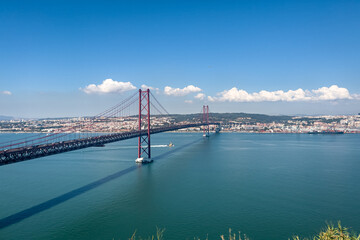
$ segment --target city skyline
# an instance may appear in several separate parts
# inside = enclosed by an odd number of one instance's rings
[[[0,4],[1,49],[0,94],[0,115],[19,117],[62,117],[91,116],[119,102],[138,88],[150,88],[172,113],[200,113],[202,104],[209,104],[212,112],[243,112],[279,115],[356,114],[360,111],[359,48],[360,34],[359,18],[360,3],[353,1],[342,2],[336,1],[291,2],[279,1],[231,1],[227,2],[209,1],[205,3],[200,1],[144,2],[140,1],[98,2],[81,2],[13,1]]]

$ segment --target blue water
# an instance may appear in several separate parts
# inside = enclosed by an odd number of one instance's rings
[[[136,229],[139,236],[147,236],[155,232],[156,226],[166,228],[165,235],[166,239],[192,239],[196,237],[218,239],[220,234],[226,234],[229,228],[245,233],[252,239],[288,239],[294,234],[311,236],[321,229],[327,222],[341,220],[343,225],[352,227],[356,231],[360,232],[360,135],[253,134],[221,133],[204,140],[201,133],[165,133],[152,136],[154,163],[140,167],[135,166],[137,138],[106,145],[102,148],[91,148],[32,160],[0,167],[0,239],[128,239]],[[20,137],[27,134],[0,134],[0,141]],[[176,144],[174,148],[165,147],[170,141]]]

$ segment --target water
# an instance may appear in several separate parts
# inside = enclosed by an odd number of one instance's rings
[[[168,239],[192,239],[196,237],[218,239],[220,234],[226,234],[229,228],[245,233],[252,239],[288,239],[294,234],[309,236],[320,230],[327,222],[341,220],[344,225],[349,226],[360,232],[360,147],[360,135],[253,134],[221,133],[204,140],[201,133],[163,133],[152,136],[154,163],[134,168],[137,138],[106,145],[102,148],[90,148],[0,167],[0,230],[0,239],[128,239],[137,228],[137,235],[146,236],[155,233],[156,227],[166,228],[165,235]],[[0,141],[21,136],[13,134],[0,134]],[[176,144],[174,148],[165,147],[170,141]]]

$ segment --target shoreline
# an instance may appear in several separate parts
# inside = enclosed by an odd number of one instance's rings
[[[234,131],[220,131],[220,133],[242,133],[246,134],[250,133],[261,134],[308,134],[310,133],[306,132],[258,132]],[[51,134],[53,133],[35,132],[25,132],[21,131],[11,132],[1,132],[0,130],[0,134],[41,134],[39,133],[46,134]],[[81,133],[77,132],[72,133],[75,134],[104,134],[119,133],[123,133],[121,132],[85,132]],[[169,131],[167,132],[163,132],[166,133],[202,133],[202,131]],[[360,134],[360,130],[359,132],[345,132],[342,134]],[[310,134],[311,135],[339,135],[337,134],[324,134],[321,133],[317,134]],[[209,132],[212,133],[216,133],[214,132]]]

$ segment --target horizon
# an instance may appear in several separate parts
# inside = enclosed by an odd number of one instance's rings
[[[318,114],[312,115],[300,114],[296,114],[290,115],[282,114],[274,115],[261,113],[239,112],[210,112],[210,114],[236,114],[257,115],[263,115],[277,117],[283,116],[288,117],[312,117],[333,116],[353,116],[360,115],[360,113],[348,114]],[[36,120],[57,119],[62,119],[81,118],[91,118],[95,116],[70,116],[48,117],[16,117],[12,116],[0,115],[0,121],[4,121],[3,117],[4,118],[11,118],[7,120]],[[201,113],[173,113],[175,114],[170,114],[166,116],[165,114],[165,117],[176,115],[186,115],[203,114]],[[164,115],[159,114],[155,114],[151,116],[164,116]],[[138,115],[131,115],[129,116],[122,116],[125,117],[133,117]]]

